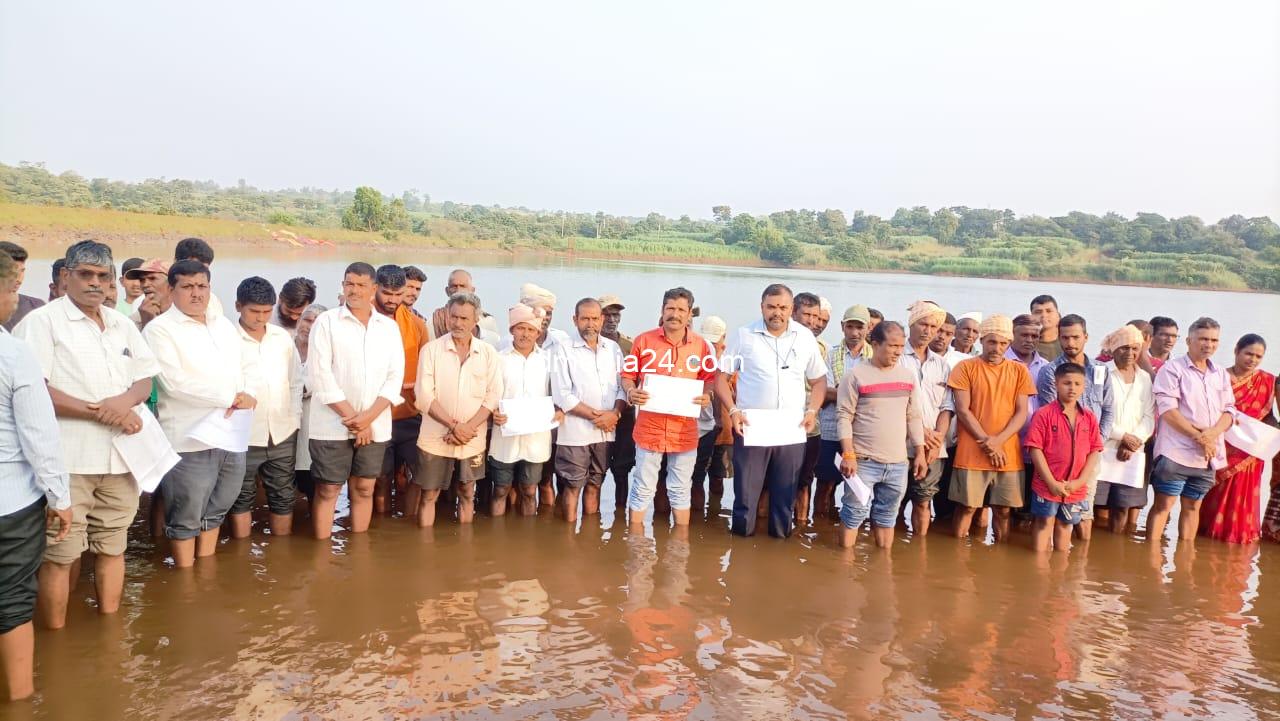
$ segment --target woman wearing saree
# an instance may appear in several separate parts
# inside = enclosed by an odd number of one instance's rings
[[[1232,543],[1253,543],[1260,538],[1260,490],[1264,461],[1247,454],[1227,443],[1227,466],[1216,473],[1216,482],[1204,499],[1200,516],[1199,535]],[[1237,412],[1258,420],[1272,419],[1276,377],[1259,369],[1265,350],[1265,341],[1259,335],[1247,334],[1235,346],[1235,363],[1229,370]],[[1271,505],[1277,504],[1273,495]]]

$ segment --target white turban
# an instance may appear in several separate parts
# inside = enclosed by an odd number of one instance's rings
[[[520,290],[520,303],[535,308],[554,309],[557,301],[555,295],[548,290],[532,283],[525,283]]]

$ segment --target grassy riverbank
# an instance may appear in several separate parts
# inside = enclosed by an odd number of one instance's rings
[[[119,246],[163,247],[187,236],[200,236],[217,245],[287,249],[292,246],[303,252],[322,246],[414,249],[427,253],[466,250],[499,254],[532,252],[581,257],[770,267],[776,265],[761,259],[754,248],[746,245],[725,245],[712,233],[651,232],[621,239],[574,236],[547,238],[485,238],[474,226],[437,216],[420,225],[427,233],[400,232],[390,236],[377,232],[218,218],[127,212],[110,209],[0,203],[0,237],[26,246],[38,256],[56,256],[70,243],[91,236]],[[1107,257],[1071,238],[1012,236],[961,246],[941,244],[931,237],[898,235],[885,247],[804,243],[793,267],[838,270],[898,272],[997,278],[1034,279],[1236,290],[1249,289],[1239,259],[1201,254],[1136,253],[1126,258]]]

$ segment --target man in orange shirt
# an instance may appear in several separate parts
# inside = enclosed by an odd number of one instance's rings
[[[699,437],[696,417],[645,411],[644,406],[651,398],[643,383],[644,376],[661,375],[702,381],[702,393],[690,398],[691,403],[703,408],[710,404],[710,390],[715,377],[715,357],[709,343],[690,329],[694,299],[691,291],[678,286],[664,293],[660,326],[636,337],[630,352],[624,360],[620,376],[622,388],[637,409],[634,437],[636,448],[636,464],[630,477],[628,498],[629,520],[633,527],[642,525],[645,514],[656,493],[659,469],[664,458],[667,462],[666,485],[676,525],[688,525],[690,516],[692,471],[696,458]]]
[[[949,498],[958,505],[954,513],[956,537],[967,537],[974,513],[984,505],[984,495],[990,490],[990,504],[994,510],[996,541],[1007,540],[1012,509],[1022,507],[1024,500],[1022,480],[1023,461],[1018,435],[1028,415],[1028,398],[1037,394],[1026,365],[1006,358],[1005,353],[1013,339],[1013,322],[1005,316],[995,315],[984,320],[979,327],[982,355],[960,362],[950,373],[948,384],[954,394],[954,403],[959,426]]]
[[[422,419],[414,405],[414,386],[416,379],[420,349],[430,340],[424,319],[411,311],[411,307],[403,302],[408,280],[406,271],[399,266],[388,264],[378,268],[375,280],[376,284],[374,308],[381,314],[395,321],[400,331],[404,353],[404,377],[401,395],[405,402],[392,407],[392,435],[375,488],[374,510],[381,514],[391,511],[391,488],[393,481],[405,515],[412,516],[417,510],[420,488],[406,481],[418,473],[420,453],[417,445]]]

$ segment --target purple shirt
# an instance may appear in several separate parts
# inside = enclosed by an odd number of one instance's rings
[[[1037,352],[1033,352],[1033,357],[1030,363],[1024,363],[1011,346],[1006,350],[1004,358],[1024,364],[1028,370],[1034,383],[1039,377],[1041,369],[1048,367],[1051,363]],[[1028,401],[1028,418],[1019,432],[1020,445],[1024,451],[1024,457],[1029,457],[1023,444],[1032,421],[1041,404],[1037,395],[1030,395]]]
[[[1153,386],[1157,416],[1161,416],[1171,410],[1177,409],[1188,422],[1195,426],[1206,428],[1215,425],[1224,413],[1234,413],[1234,399],[1231,380],[1226,370],[1209,361],[1205,372],[1196,368],[1187,355],[1165,362],[1157,374]],[[1199,444],[1167,423],[1162,423],[1156,436],[1153,454],[1154,459],[1163,456],[1179,464],[1194,468],[1206,468],[1204,454]],[[1216,471],[1226,466],[1224,439],[1219,435],[1216,454],[1208,466]]]

